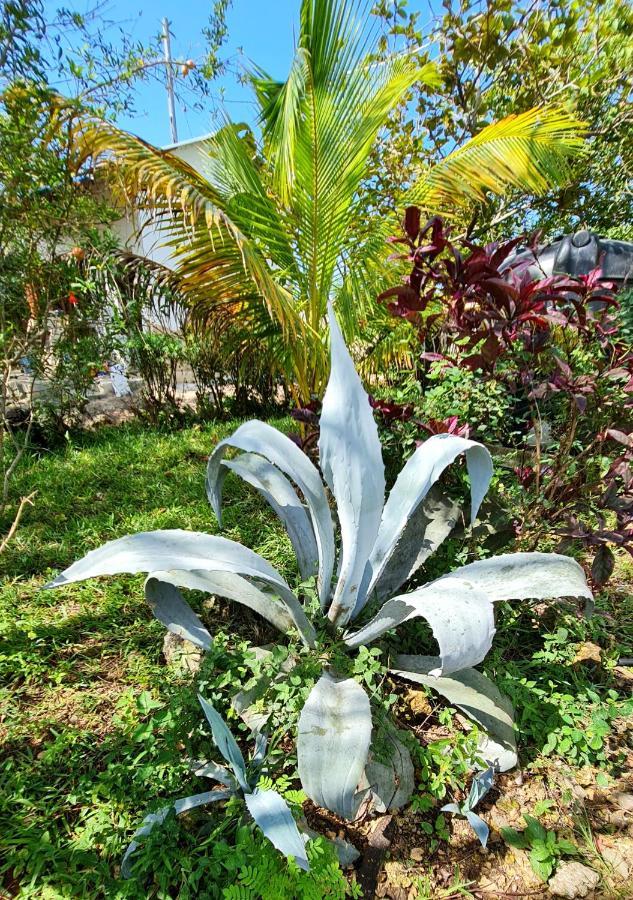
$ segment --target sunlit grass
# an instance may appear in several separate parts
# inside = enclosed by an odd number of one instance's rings
[[[21,896],[136,896],[140,888],[123,884],[115,875],[130,830],[161,796],[170,797],[181,789],[182,761],[178,743],[184,726],[173,717],[184,705],[195,711],[191,680],[162,665],[163,627],[153,619],[144,602],[141,576],[100,579],[50,592],[40,589],[54,574],[96,546],[131,532],[167,527],[217,532],[217,524],[204,492],[205,459],[213,445],[237,426],[235,421],[216,426],[195,427],[168,434],[136,427],[104,429],[56,452],[45,452],[26,461],[15,482],[15,492],[37,490],[37,497],[14,540],[0,560],[3,582],[0,592],[0,738],[3,746],[0,780],[0,870],[7,889],[21,885]],[[289,575],[293,574],[293,558],[287,536],[258,496],[230,477],[225,484],[228,509],[225,534],[267,555]],[[139,740],[138,727],[149,719],[136,704],[144,690],[159,700],[167,713]]]

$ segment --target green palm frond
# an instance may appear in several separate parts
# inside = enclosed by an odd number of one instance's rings
[[[407,193],[407,203],[420,205],[434,214],[450,215],[456,207],[464,208],[485,200],[488,193],[500,195],[514,187],[536,195],[569,180],[568,160],[582,148],[584,127],[581,123],[562,109],[536,108],[521,114],[509,116],[499,122],[491,124],[420,177]]]
[[[359,371],[368,380],[379,376],[379,381],[384,381],[386,373],[393,374],[398,371],[410,371],[415,365],[414,343],[412,339],[414,332],[410,323],[392,316],[382,309],[378,313],[369,333],[371,340],[360,357],[357,364]]]
[[[271,79],[253,77],[253,84],[259,84],[260,110],[260,121],[263,127],[265,141],[277,149],[273,173],[273,186],[283,204],[291,205],[295,171],[297,139],[302,122],[302,107],[308,86],[312,87],[311,82],[311,61],[309,53],[304,47],[298,47],[294,57],[286,83],[277,83],[277,89],[264,94],[264,85],[272,85]]]
[[[388,114],[416,81],[431,79],[432,67],[421,68],[411,57],[396,57],[381,63],[369,63],[367,54],[374,46],[375,34],[366,23],[359,24],[360,3],[335,0],[304,0],[301,9],[301,25],[299,42],[287,81],[279,85],[258,69],[253,78],[260,105],[260,117],[264,138],[264,153],[272,168],[272,185],[281,203],[288,211],[294,227],[297,255],[303,276],[301,286],[308,319],[315,330],[320,327],[328,300],[337,292],[337,271],[341,250],[350,231],[350,211],[367,166],[370,151]]]
[[[183,324],[185,332],[204,340],[216,348],[218,356],[224,360],[227,370],[232,371],[243,359],[245,365],[254,366],[274,377],[280,377],[293,370],[296,361],[291,352],[292,344],[285,340],[280,330],[270,318],[263,313],[261,304],[255,303],[248,311],[248,316],[242,313],[249,301],[244,297],[238,304],[219,305],[207,310],[204,305],[208,298],[205,289],[198,290],[195,284],[188,281],[181,271],[171,268],[165,264],[141,255],[122,250],[117,256],[126,273],[128,284],[136,284],[145,294],[149,303],[168,294],[172,300],[178,302],[185,313],[193,308],[197,313],[187,315]]]

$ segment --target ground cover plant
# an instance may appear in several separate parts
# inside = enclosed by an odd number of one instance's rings
[[[546,882],[554,870],[559,859],[563,855],[575,856],[578,852],[577,846],[565,839],[559,839],[554,830],[547,830],[532,816],[525,814],[524,819],[527,826],[521,833],[511,828],[501,830],[502,836],[507,843],[519,849],[530,849],[530,864],[539,877]]]
[[[285,885],[274,896],[293,896],[299,877],[317,879],[317,891],[335,890],[338,865],[327,845],[307,844],[312,873],[295,877],[275,849],[232,812],[227,821],[223,809],[170,819],[135,852],[134,879],[123,881],[118,874],[123,853],[142,817],[183,795],[208,789],[188,768],[187,758],[204,758],[209,752],[209,733],[203,734],[195,687],[227,718],[243,747],[238,718],[226,701],[235,686],[249,686],[265,672],[273,681],[266,698],[272,707],[269,782],[293,803],[297,798],[296,758],[285,737],[296,725],[306,689],[287,678],[273,682],[288,655],[305,652],[291,640],[267,661],[257,662],[251,648],[282,638],[245,608],[196,594],[190,600],[214,639],[194,686],[189,673],[161,662],[162,627],[138,598],[143,585],[136,577],[123,576],[43,593],[40,588],[64,565],[107,540],[135,531],[162,528],[214,528],[199,476],[210,447],[234,431],[238,421],[168,432],[129,426],[71,438],[63,448],[28,459],[15,484],[19,491],[32,484],[41,498],[2,559],[0,679],[3,796],[0,800],[0,864],[5,891],[22,896],[112,895],[145,896],[148,877],[159,890],[201,896],[212,879],[219,895],[233,883]],[[626,688],[614,668],[619,656],[633,656],[630,597],[619,585],[627,574],[619,565],[611,589],[597,598],[597,614],[586,620],[560,604],[546,613],[502,603],[498,607],[497,635],[483,667],[515,702],[526,786],[502,776],[498,787],[507,802],[522,804],[534,795],[555,797],[560,816],[547,825],[569,833],[571,800],[557,785],[561,762],[614,781],[627,765]],[[400,823],[393,855],[407,865],[413,882],[444,884],[438,850],[446,846],[446,829],[435,830],[440,805],[468,794],[468,760],[476,746],[446,707],[385,673],[380,656],[357,660],[358,675],[372,684],[372,696],[390,703],[404,742],[410,736],[416,779],[415,800]],[[224,534],[267,556],[291,584],[300,580],[294,553],[284,528],[256,493],[230,477],[225,483]],[[574,750],[596,719],[602,748],[580,758]],[[455,534],[443,546],[449,560],[472,560],[467,542]],[[490,859],[500,852],[489,802],[477,809],[491,826]],[[600,648],[602,662],[573,663],[587,644]],[[461,874],[466,882],[479,880],[477,853]],[[451,823],[451,846],[458,857],[464,852],[459,829]],[[503,826],[522,828],[522,819],[498,811]],[[424,847],[424,862],[407,861],[410,847]],[[605,828],[598,808],[588,811],[603,838]],[[289,419],[270,423],[290,433],[297,425]],[[362,847],[363,827],[345,834]],[[570,719],[576,736],[563,745]],[[320,829],[341,827],[318,820]]]

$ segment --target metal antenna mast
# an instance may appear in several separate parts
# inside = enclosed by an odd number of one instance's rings
[[[173,75],[170,40],[169,20],[165,17],[162,21],[162,38],[164,50],[164,58],[166,66],[166,81],[168,110],[172,143],[178,143],[173,82]]]

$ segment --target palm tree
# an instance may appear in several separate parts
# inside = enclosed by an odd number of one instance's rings
[[[286,82],[276,82],[257,68],[251,74],[262,130],[259,144],[248,127],[227,122],[208,143],[204,175],[173,155],[104,123],[91,123],[84,136],[91,153],[112,152],[128,191],[132,188],[137,204],[146,205],[163,230],[174,259],[174,274],[170,276],[196,318],[213,324],[216,330],[229,323],[233,342],[272,341],[280,367],[295,376],[301,396],[321,388],[327,367],[323,341],[327,303],[333,299],[349,342],[359,335],[359,323],[375,312],[376,276],[384,257],[385,239],[395,223],[368,218],[360,207],[359,188],[368,174],[370,152],[388,115],[416,82],[433,83],[436,76],[433,64],[420,65],[413,54],[395,56],[377,63],[372,56],[377,35],[367,23],[359,23],[359,0],[302,0],[298,43]],[[565,159],[581,146],[579,125],[559,110],[535,110],[491,126],[419,178],[411,191],[411,200],[443,214],[492,192],[499,194],[514,186],[534,193],[565,179]]]

